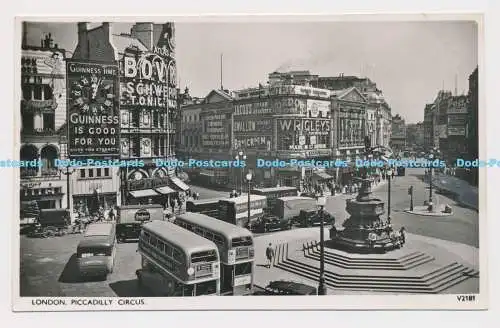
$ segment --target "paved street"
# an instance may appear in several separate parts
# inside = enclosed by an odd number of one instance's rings
[[[136,251],[137,243],[118,244],[117,260],[114,272],[109,276],[107,281],[83,282],[77,281],[74,253],[81,235],[68,235],[68,236],[40,239],[32,239],[21,236],[21,296],[148,296],[137,290],[135,272],[140,266],[140,256]],[[428,197],[428,186],[420,177],[422,170],[410,169],[405,177],[396,177],[391,184],[391,216],[393,224],[396,228],[403,226],[412,234],[436,238],[478,247],[478,213],[473,210],[459,206],[451,199],[442,195],[437,195],[439,204],[449,204],[453,207],[454,215],[446,217],[426,217],[402,212],[409,207],[409,197],[406,191],[410,185],[414,185],[414,205],[421,205]],[[257,251],[261,253],[269,241],[277,242],[276,238],[281,239],[302,239],[317,229],[295,229],[278,235],[271,233],[255,238]],[[340,195],[335,197],[329,197],[326,210],[336,216],[336,226],[341,227],[342,222],[349,216],[345,209],[345,200],[355,195]],[[225,192],[210,190],[202,187],[194,186],[193,190],[200,193],[200,198],[209,198],[225,196]],[[387,204],[387,183],[375,188],[374,196],[379,198]],[[256,270],[262,274],[266,271],[260,267]]]
[[[394,227],[397,228],[404,226],[410,233],[462,243],[479,248],[479,227],[478,214],[475,210],[462,207],[449,197],[434,193],[434,198],[438,204],[449,204],[453,209],[453,215],[446,217],[438,217],[420,216],[402,212],[409,207],[410,199],[407,192],[410,185],[414,185],[414,205],[422,205],[429,195],[428,184],[422,181],[423,170],[419,169],[406,169],[407,175],[403,177],[396,177],[391,184],[391,217]],[[345,200],[354,196],[342,195],[334,198],[330,198],[325,209],[336,217],[336,225],[340,228],[342,223],[349,215],[345,210]],[[383,185],[375,190],[373,195],[385,202],[385,206],[387,206],[387,185]]]

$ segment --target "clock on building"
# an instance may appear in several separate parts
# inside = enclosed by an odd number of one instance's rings
[[[114,98],[113,85],[113,81],[105,81],[95,75],[89,76],[83,76],[78,80],[73,82],[71,86],[70,95],[72,102],[72,110],[76,110],[82,114],[99,115],[112,115],[113,111]]]

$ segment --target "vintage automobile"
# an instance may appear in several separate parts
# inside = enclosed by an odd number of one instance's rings
[[[301,227],[307,227],[318,226],[321,224],[321,220],[318,211],[314,209],[309,209],[305,210],[301,210],[299,216],[294,221]],[[335,225],[335,219],[332,215],[325,211],[324,210],[322,215],[323,219],[323,223],[326,225]]]
[[[304,284],[291,281],[271,281],[265,290],[267,295],[318,295],[317,288]]]
[[[257,219],[253,221],[249,224],[248,229],[253,232],[260,233],[270,232],[275,231],[287,230],[291,229],[291,221],[289,222],[281,220],[278,216],[268,213],[266,213]]]

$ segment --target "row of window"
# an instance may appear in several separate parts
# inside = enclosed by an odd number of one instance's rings
[[[168,258],[173,260],[179,264],[186,263],[182,252],[180,251],[174,246],[160,239],[156,236],[144,230],[141,235],[141,241],[149,245],[157,250]]]
[[[88,169],[80,169],[80,177],[81,179],[98,177],[97,178],[101,177],[105,178],[106,177],[111,177],[111,175],[110,168],[92,168]]]
[[[35,127],[35,114],[31,112],[25,112],[21,112],[22,126],[22,131],[26,132],[31,131],[36,131],[40,130],[40,132],[44,132],[55,131],[55,113],[43,113],[41,116],[42,120],[41,127]]]
[[[26,84],[22,86],[22,96],[24,100],[49,100],[53,98],[53,92],[51,86],[50,86],[46,84]]]
[[[213,242],[218,246],[224,247],[224,238],[220,235],[214,232],[199,226],[193,225],[189,223],[185,222],[180,219],[176,219],[175,223],[180,226],[188,230]]]

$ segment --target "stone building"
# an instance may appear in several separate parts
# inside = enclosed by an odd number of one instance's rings
[[[60,49],[49,34],[42,39],[40,45],[27,45],[27,26],[24,22],[21,58],[21,71],[20,128],[21,145],[20,150],[20,159],[24,161],[38,161],[43,167],[21,167],[20,172],[20,194],[21,208],[36,200],[39,208],[46,209],[62,208],[69,207],[67,200],[66,176],[56,167],[55,160],[65,158],[66,154],[65,141],[66,130],[65,126],[66,114],[66,92],[65,63],[66,53],[64,49]]]

